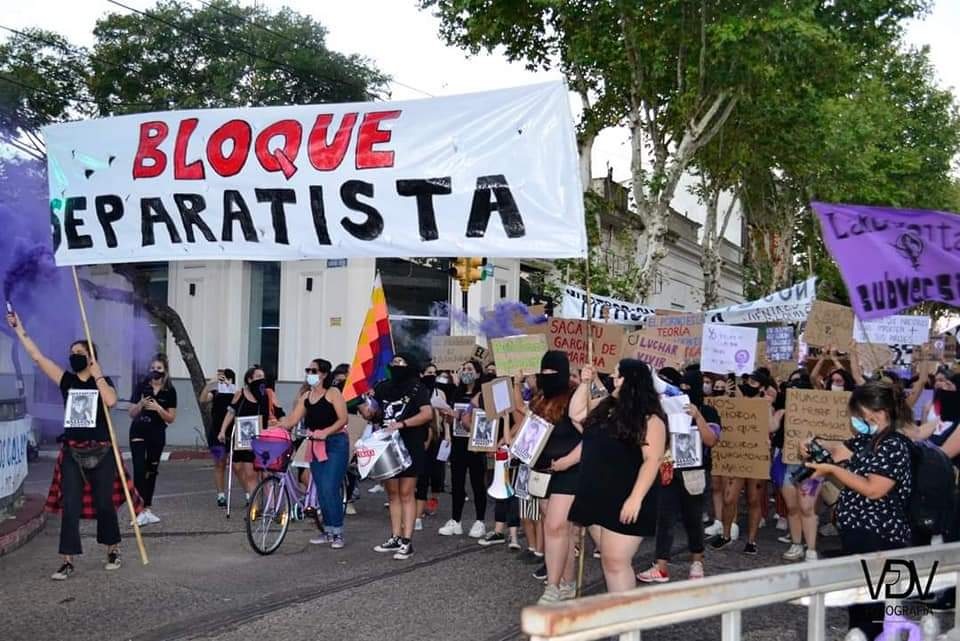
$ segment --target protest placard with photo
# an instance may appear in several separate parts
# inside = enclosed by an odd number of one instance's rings
[[[698,429],[694,429],[686,433],[670,433],[670,439],[671,453],[674,463],[675,469],[685,469],[703,466],[703,447],[701,435]]]
[[[711,397],[705,401],[720,413],[723,429],[723,433],[719,442],[711,449],[712,471],[714,475],[734,478],[769,479],[770,465],[769,433],[770,415],[770,403],[764,399]]]
[[[64,420],[64,428],[77,429],[95,428],[99,399],[99,391],[95,389],[91,390],[83,389],[70,389],[66,401]]]
[[[530,413],[526,416],[510,449],[511,455],[525,465],[533,466],[540,455],[553,429],[553,425],[537,415]]]
[[[802,462],[801,445],[815,436],[822,440],[845,440],[852,437],[850,419],[847,407],[851,393],[817,390],[787,389],[783,459],[785,463],[798,463]]]
[[[826,347],[831,345],[839,348],[848,345],[853,335],[854,319],[852,308],[823,301],[814,301],[804,332],[804,339],[808,346],[817,347]]]
[[[473,422],[470,436],[468,444],[468,450],[475,452],[493,452],[497,450],[498,430],[500,419],[497,417],[488,418],[484,410],[476,409],[473,415]]]
[[[455,416],[453,421],[452,434],[455,437],[470,437],[470,428],[463,426],[463,416],[470,411],[471,405],[468,403],[455,403],[453,408]]]

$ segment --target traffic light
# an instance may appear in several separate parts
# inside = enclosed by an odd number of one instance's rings
[[[459,282],[463,291],[468,291],[471,284],[478,281],[485,279],[487,274],[485,268],[487,262],[487,258],[469,257],[467,258],[459,258],[454,261],[448,272],[450,276]]]

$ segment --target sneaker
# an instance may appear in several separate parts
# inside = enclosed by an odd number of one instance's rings
[[[703,563],[698,561],[694,561],[691,565],[689,572],[688,578],[692,580],[704,579],[704,568]]]
[[[767,519],[763,518],[761,518],[759,522],[759,523],[758,527],[762,529],[762,528],[766,527],[767,521]]]
[[[749,542],[745,544],[743,551],[744,554],[752,556],[756,556],[758,553],[757,543],[753,542]]]
[[[702,515],[702,525],[706,526],[711,524],[712,522],[713,524],[713,519],[710,517],[708,513],[704,512]]]
[[[792,537],[789,533],[778,537],[777,541],[781,543],[788,544],[792,544],[793,542]]]
[[[789,528],[789,524],[787,519],[781,516],[782,517],[778,517],[776,525],[776,529],[780,531],[787,531]]]
[[[541,581],[545,581],[547,577],[547,569],[545,564],[542,564],[538,569],[533,572],[532,576],[536,579]]]
[[[528,563],[532,563],[541,564],[543,561],[542,557],[537,555],[535,551],[528,548],[521,556],[521,561]]]
[[[139,527],[144,527],[150,523],[150,522],[147,516],[147,512],[144,510],[139,513],[135,519],[136,523]],[[131,527],[133,526],[133,522],[131,522]]]
[[[469,537],[477,539],[481,539],[486,535],[486,531],[484,522],[480,521],[475,521],[469,532]]]
[[[571,600],[576,598],[576,591],[577,593],[576,583],[572,582],[568,583],[561,582],[558,587],[561,599],[562,600]]]
[[[401,545],[400,537],[393,536],[382,544],[375,547],[374,551],[382,553],[392,553],[396,552],[400,549]]]
[[[732,539],[721,536],[717,536],[712,539],[709,544],[713,550],[721,550],[727,547],[732,543]]]
[[[805,557],[805,550],[802,544],[793,543],[787,551],[781,557],[786,561],[790,561],[792,562],[799,561]]]
[[[559,603],[563,600],[559,586],[550,585],[546,586],[542,595],[536,605],[547,605]]]
[[[346,507],[345,513],[346,515],[355,516],[357,515],[357,511],[353,503],[348,503]]]
[[[740,529],[737,523],[733,523],[731,527],[731,533],[730,540],[735,541],[739,539]]]
[[[820,536],[829,537],[834,537],[839,536],[839,531],[833,523],[826,523],[819,528],[818,532]]]
[[[383,493],[384,492],[384,488],[380,484],[376,484],[368,490],[368,493],[371,494]]]
[[[142,513],[145,514],[149,524],[156,524],[161,522],[161,519],[154,514],[149,508]]]
[[[662,571],[655,563],[651,568],[636,575],[637,580],[642,583],[667,583],[670,579],[668,571]]]
[[[490,546],[502,544],[506,543],[506,537],[501,533],[491,532],[477,542],[482,546]]]
[[[74,573],[75,569],[71,562],[64,562],[56,572],[51,575],[51,579],[57,581],[63,581],[67,579]]]
[[[227,505],[226,496],[222,493],[221,493],[217,495],[216,503],[217,502],[217,507],[225,508]]]
[[[108,553],[107,561],[105,565],[105,570],[110,571],[115,571],[121,569],[121,560],[119,552],[116,551]]]
[[[593,558],[598,560],[602,558],[601,553],[601,551],[597,548],[595,548],[593,554]]]
[[[522,549],[522,547],[519,542],[515,539],[512,539],[508,544],[508,546],[509,550],[514,551],[518,551]]]
[[[808,562],[815,561],[819,560],[819,556],[816,550],[806,550],[804,560]]]
[[[393,557],[396,560],[405,560],[410,558],[414,553],[411,539],[401,540],[398,548]]]
[[[418,517],[415,521],[414,531],[421,531],[423,530],[423,526],[422,519]]]
[[[710,525],[704,529],[704,534],[709,537],[714,536],[720,536],[723,532],[723,526],[721,520],[714,520],[711,525]]]
[[[309,543],[313,545],[322,545],[326,544],[330,542],[331,538],[328,534],[324,533],[320,533],[317,537],[310,539]]]
[[[334,534],[331,539],[331,549],[342,549],[345,545],[344,539],[342,534]]]
[[[445,525],[440,528],[437,532],[442,536],[463,535],[463,529],[460,523],[451,519],[447,521]]]

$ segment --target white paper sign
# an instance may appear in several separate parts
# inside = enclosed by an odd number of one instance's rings
[[[219,382],[217,388],[218,394],[228,394],[232,395],[236,393],[236,385],[231,383]]]
[[[68,393],[65,410],[64,421],[64,428],[76,429],[81,428],[95,428],[97,411],[99,400],[99,390],[71,389]]]
[[[668,422],[668,429],[671,434],[685,434],[691,431],[692,419],[688,414],[684,413],[667,414]]]
[[[815,297],[817,277],[811,278],[758,300],[707,311],[706,316],[708,322],[730,324],[746,324],[776,322],[801,322],[806,320]]]
[[[927,316],[896,315],[878,319],[865,321],[855,318],[854,329],[854,339],[859,343],[872,343],[884,345],[924,345],[929,339],[929,335],[931,319]]]
[[[21,485],[28,475],[27,446],[31,430],[31,420],[28,416],[11,421],[5,421],[0,428],[0,499],[12,495]]]
[[[726,374],[732,372],[738,375],[753,371],[755,364],[758,330],[754,328],[713,324],[704,325],[702,344],[701,367],[702,371],[720,374]]]
[[[593,320],[632,325],[641,323],[645,317],[655,314],[656,309],[607,297],[591,294],[590,299]],[[569,285],[564,288],[560,316],[561,318],[587,319],[586,300],[586,292],[579,288]],[[606,308],[608,316],[604,318]]]
[[[494,382],[492,387],[494,406],[494,414],[499,415],[508,410],[511,405],[511,395],[512,391],[509,378]]]
[[[56,264],[65,265],[181,260],[291,260],[311,258],[460,256],[564,258],[586,256],[586,232],[574,128],[565,85],[557,81],[510,89],[408,101],[169,111],[56,124],[44,128]]]
[[[690,403],[688,395],[682,394],[677,396],[669,397],[662,394],[660,398],[661,406],[667,415],[685,413],[684,408]]]
[[[442,440],[439,446],[436,460],[441,462],[445,462],[449,460],[452,449],[452,443],[448,440]]]

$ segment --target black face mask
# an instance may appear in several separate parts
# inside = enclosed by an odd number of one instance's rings
[[[566,392],[569,387],[569,377],[557,373],[551,374],[543,374],[537,374],[537,388],[542,391],[545,398],[550,398],[558,396]]]
[[[265,394],[266,389],[264,380],[259,380],[251,381],[247,386],[250,392],[257,398],[262,398]]]
[[[165,375],[165,373],[164,372],[156,371],[152,371],[150,375],[150,378],[154,381],[159,381],[163,379]]]
[[[752,398],[757,397],[761,392],[760,388],[755,388],[749,385],[741,385],[741,391],[744,397]]]
[[[337,378],[333,383],[332,386],[337,389],[341,391],[343,391],[345,385],[346,379]]]
[[[421,376],[421,380],[424,385],[430,389],[434,389],[436,386],[437,377],[434,375],[427,375],[422,377]]]
[[[391,380],[399,382],[405,382],[410,380],[416,374],[411,369],[411,368],[405,365],[390,365],[389,368],[390,376]]]
[[[71,354],[69,357],[70,366],[73,372],[78,373],[84,370],[88,367],[88,359],[86,355],[80,354]]]

